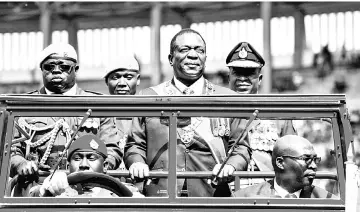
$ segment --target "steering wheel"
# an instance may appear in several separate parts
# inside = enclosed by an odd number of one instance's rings
[[[133,196],[133,193],[122,183],[117,179],[113,177],[106,174],[94,172],[76,172],[69,174],[67,177],[69,185],[75,185],[79,183],[86,186],[88,185],[96,187],[100,187],[113,192],[115,194],[120,197],[129,197]]]
[[[133,196],[133,193],[122,183],[117,179],[113,177],[106,174],[94,172],[76,172],[69,174],[67,177],[69,185],[72,185],[81,184],[84,186],[91,186],[103,188],[107,190],[111,191],[115,194],[120,197],[129,197]],[[15,177],[11,179],[8,183],[5,194],[8,197],[10,197],[13,189],[18,184],[19,180],[19,176],[17,174]]]

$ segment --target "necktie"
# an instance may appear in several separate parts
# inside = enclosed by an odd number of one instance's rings
[[[294,194],[289,194],[285,195],[285,198],[296,198],[298,197]]]

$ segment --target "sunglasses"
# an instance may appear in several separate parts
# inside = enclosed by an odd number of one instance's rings
[[[42,67],[43,70],[48,71],[50,72],[54,70],[56,66],[57,66],[60,71],[65,72],[70,72],[74,66],[70,65],[62,64],[43,64]]]
[[[281,157],[287,157],[298,160],[303,160],[308,166],[314,161],[317,166],[321,161],[321,157],[313,156],[301,156],[297,157],[288,155],[284,155]]]

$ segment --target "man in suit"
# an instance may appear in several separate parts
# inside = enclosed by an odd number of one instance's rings
[[[270,197],[293,198],[334,198],[336,196],[319,187],[312,185],[316,175],[317,167],[321,160],[321,158],[317,156],[312,144],[305,138],[295,135],[287,135],[280,138],[276,143],[273,150],[272,159],[272,163],[275,173],[275,178],[257,185],[250,186],[239,190],[234,193],[234,197]]]
[[[226,59],[226,63],[229,69],[229,88],[239,94],[258,94],[259,88],[263,77],[261,70],[265,63],[264,59],[262,57],[250,43],[246,42],[240,42],[231,50]],[[252,152],[251,160],[247,170],[254,171],[258,170],[263,171],[272,171],[273,169],[271,162],[271,153],[276,140],[280,137],[290,134],[296,134],[296,131],[292,123],[292,120],[254,120],[249,131],[249,141]],[[240,181],[245,185],[250,185],[254,183],[258,183],[264,181],[263,179],[248,179]]]
[[[17,121],[18,125],[27,133],[32,136],[30,140],[18,143],[12,146],[11,168],[10,178],[16,175],[27,176],[35,175],[39,168],[45,170],[53,168],[57,162],[66,144],[79,126],[82,117],[20,117]],[[42,73],[44,86],[40,89],[29,93],[30,94],[57,95],[68,95],[66,96],[81,95],[89,96],[100,95],[98,93],[81,89],[76,82],[76,76],[79,69],[77,53],[71,45],[67,44],[58,43],[52,44],[45,48],[40,54],[39,63]],[[123,152],[118,145],[120,138],[118,131],[116,127],[114,118],[95,118],[89,117],[79,131],[79,135],[84,132],[91,132],[99,135],[100,139],[105,142],[108,149],[108,156],[107,158],[109,169],[116,169],[121,163]],[[60,169],[66,169],[66,159],[60,165]],[[21,137],[20,131],[15,131],[15,137]]]
[[[235,140],[240,134],[242,130],[239,126],[241,120],[235,119],[214,119],[203,117],[193,117],[187,118],[179,119],[177,129],[178,136],[177,143],[177,171],[208,171],[213,170],[213,174],[216,175],[224,158],[219,151],[225,153],[224,143],[229,146],[233,145]],[[141,95],[163,95],[167,96],[176,95],[199,95],[234,94],[236,93],[226,88],[215,85],[204,78],[203,75],[205,69],[206,53],[206,45],[204,40],[200,34],[196,31],[191,29],[183,29],[174,36],[170,45],[169,63],[173,67],[174,77],[170,80],[153,87],[148,88],[140,92]],[[125,147],[125,152],[124,160],[132,178],[136,178],[145,179],[149,174],[149,170],[168,170],[168,160],[169,124],[168,120],[155,117],[141,117],[133,119],[132,134],[132,139],[129,139]],[[246,170],[249,159],[249,147],[246,141],[242,141],[237,146],[219,175],[220,181],[225,183],[219,183],[217,189],[224,185],[228,187],[227,178],[232,175],[235,170]],[[198,196],[231,195],[226,193],[217,194],[216,189],[211,186],[206,179],[192,179],[178,179],[177,184],[178,196]],[[144,193],[147,196],[167,196],[167,179],[158,179],[145,186]],[[212,146],[217,143],[219,146]]]

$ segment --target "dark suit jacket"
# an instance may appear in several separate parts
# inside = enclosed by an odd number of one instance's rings
[[[281,197],[277,195],[275,190],[274,187],[274,180],[270,180],[259,184],[247,187],[239,190],[233,193],[233,196],[238,197],[264,197],[281,198]],[[323,189],[313,185],[308,187],[307,187],[302,190],[299,198],[336,198],[336,196],[335,195],[330,193]]]
[[[132,135],[129,139],[125,147],[125,154],[124,159],[127,169],[135,162],[142,162],[149,165],[150,170],[168,170],[168,155],[169,129],[168,124],[163,120],[158,117],[141,117],[134,118],[132,128]],[[211,171],[216,164],[208,146],[201,136],[196,133],[190,145],[186,145],[179,139],[177,139],[177,171]],[[178,191],[186,188],[188,196],[214,196],[215,189],[207,183],[206,179],[187,179],[185,184],[184,180],[178,179]],[[249,147],[247,141],[240,142],[227,163],[233,165],[238,170],[246,170],[247,164],[249,160]],[[149,186],[145,191],[147,196],[162,195],[166,195],[167,189],[167,183],[165,179],[160,179]],[[228,144],[229,148],[233,144],[244,128],[239,127],[241,120],[237,119],[233,119],[230,124],[230,135],[224,143]],[[149,88],[144,90],[139,93],[141,95],[159,95],[155,90],[168,88],[175,95],[182,95],[174,86],[174,84],[169,81],[158,85],[156,89]],[[237,94],[226,88],[214,85],[211,85],[214,90],[213,94]]]

